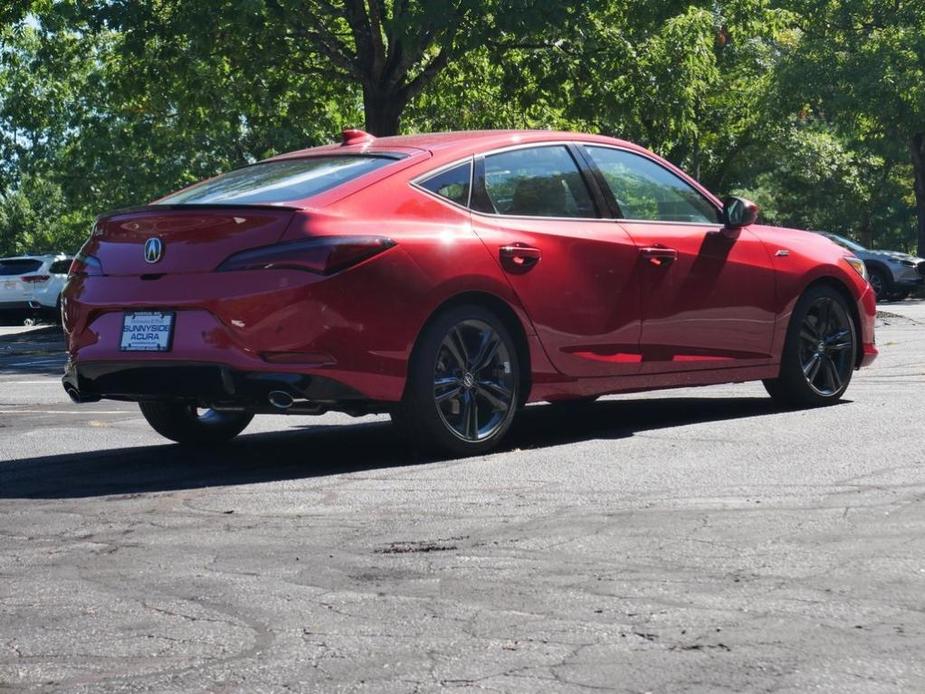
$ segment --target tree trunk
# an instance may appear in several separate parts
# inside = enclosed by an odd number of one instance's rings
[[[395,135],[399,134],[400,118],[407,101],[400,93],[383,92],[375,87],[364,86],[364,104],[365,126],[366,131],[375,136],[379,137]]]
[[[925,133],[918,133],[912,137],[911,150],[914,175],[914,181],[918,228],[917,239],[917,252],[920,257],[925,257]]]

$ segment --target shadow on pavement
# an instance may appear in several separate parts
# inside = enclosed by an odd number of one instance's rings
[[[76,498],[143,493],[310,478],[434,462],[416,455],[387,422],[376,422],[351,425],[311,425],[292,431],[243,435],[226,446],[190,449],[170,444],[21,459],[0,464],[0,498]],[[772,414],[777,411],[769,398],[669,398],[637,400],[611,400],[578,406],[531,406],[521,413],[502,450],[542,448],[591,440],[624,438],[645,431],[702,422],[729,420]]]
[[[47,325],[8,334],[0,334],[0,375],[27,375],[32,374],[61,375],[66,358],[64,335],[60,326]]]

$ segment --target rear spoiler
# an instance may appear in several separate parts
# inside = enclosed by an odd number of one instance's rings
[[[171,211],[184,210],[205,210],[238,209],[245,208],[254,209],[292,211],[303,209],[299,207],[272,204],[220,203],[214,204],[205,203],[201,204],[150,204],[117,209],[98,215],[96,221],[125,214],[144,212]]]

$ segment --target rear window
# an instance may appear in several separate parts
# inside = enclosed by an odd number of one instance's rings
[[[13,260],[0,260],[0,276],[12,276],[30,273],[37,271],[42,265],[42,261],[29,259],[15,259]]]
[[[435,175],[418,184],[424,188],[444,198],[463,206],[468,206],[471,174],[471,162],[467,162],[458,166]]]
[[[179,204],[265,204],[292,201],[311,197],[383,167],[395,161],[395,156],[348,156],[335,156],[280,160],[257,164],[230,172],[161,199],[156,204],[172,205]]]
[[[49,270],[50,274],[68,274],[70,267],[72,263],[72,259],[68,258],[69,259],[59,260],[54,262],[51,266]]]

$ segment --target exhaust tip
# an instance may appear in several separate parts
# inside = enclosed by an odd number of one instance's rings
[[[293,397],[285,391],[275,390],[268,393],[268,400],[271,405],[278,409],[287,410],[293,406]]]
[[[82,394],[73,386],[66,386],[65,390],[70,399],[76,404],[93,403],[101,400],[101,396],[96,394]]]

